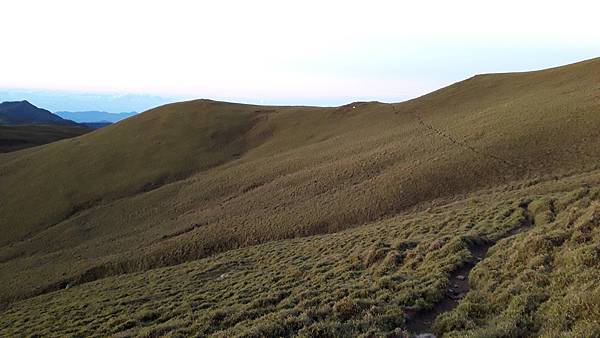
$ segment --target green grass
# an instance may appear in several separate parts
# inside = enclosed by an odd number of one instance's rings
[[[473,272],[474,288],[455,310],[443,315],[431,328],[447,335],[497,336],[596,333],[593,321],[582,313],[598,311],[580,295],[597,270],[595,265],[578,272],[577,267],[594,261],[595,232],[576,234],[566,215],[580,218],[595,207],[600,152],[600,86],[600,59],[537,72],[478,76],[401,104],[357,103],[335,108],[253,106],[201,100],[162,106],[90,134],[0,156],[0,230],[0,297],[9,308],[2,313],[4,335],[144,335],[289,336],[403,335],[412,312],[429,309],[444,297],[450,273],[472,258],[468,248],[472,241],[499,241]],[[535,228],[505,239],[524,218],[520,205],[526,202]],[[566,246],[575,237],[588,240],[590,247],[579,253],[577,245]],[[564,310],[571,316],[551,321],[552,313]],[[550,271],[540,270],[548,259],[555,264]],[[584,282],[565,280],[570,273],[580,276]],[[75,287],[50,294],[68,283]]]

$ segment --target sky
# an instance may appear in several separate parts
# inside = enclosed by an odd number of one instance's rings
[[[260,1],[216,1],[38,0],[3,0],[0,4],[0,97],[32,97],[50,110],[73,110],[140,111],[165,102],[196,98],[267,104],[339,105],[358,100],[396,102],[415,97],[479,73],[533,70],[565,64],[600,56],[600,2],[575,0],[567,1],[350,1]]]

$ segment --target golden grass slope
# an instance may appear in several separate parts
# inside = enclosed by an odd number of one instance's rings
[[[88,281],[114,274],[167,266],[235,248],[281,239],[335,232],[407,211],[412,207],[440,199],[451,199],[474,190],[523,179],[541,179],[584,171],[596,166],[600,157],[600,58],[572,65],[534,72],[477,76],[413,100],[397,104],[355,103],[335,108],[295,107],[267,107],[198,100],[160,107],[87,135],[12,154],[0,154],[1,226],[0,255],[1,295],[6,298],[26,296],[68,283]]]
[[[2,244],[22,239],[66,218],[80,210],[101,200],[110,200],[148,190],[165,182],[215,165],[230,159],[234,153],[240,153],[244,146],[244,133],[252,124],[250,113],[242,111],[233,104],[226,112],[215,114],[215,107],[206,102],[200,102],[195,104],[183,103],[148,112],[132,120],[127,120],[118,125],[107,127],[85,137],[63,141],[17,154],[5,154],[2,159],[2,183],[9,197],[2,202],[3,223],[9,231],[2,240]]]

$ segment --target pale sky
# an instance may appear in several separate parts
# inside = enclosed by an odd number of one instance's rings
[[[452,1],[255,1],[215,1],[39,0],[1,0],[0,5],[0,89],[14,88],[101,93],[128,93],[187,98],[204,98],[270,104],[311,104],[334,105],[359,100],[400,101],[420,95],[479,73],[537,69],[569,63],[600,56],[600,2],[596,1]]]

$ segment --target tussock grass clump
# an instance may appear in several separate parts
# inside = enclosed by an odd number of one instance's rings
[[[532,214],[533,220],[535,224],[542,225],[553,221],[555,217],[555,212],[554,200],[547,198],[540,198],[533,200],[530,204],[529,202],[528,208]]]
[[[364,255],[363,263],[366,267],[370,267],[383,259],[389,251],[391,247],[387,244],[379,241],[374,243],[373,243],[366,253]]]
[[[378,275],[386,275],[395,272],[399,267],[402,263],[404,256],[403,254],[396,250],[392,250],[387,253],[385,257],[381,262],[376,268],[375,273]]]

